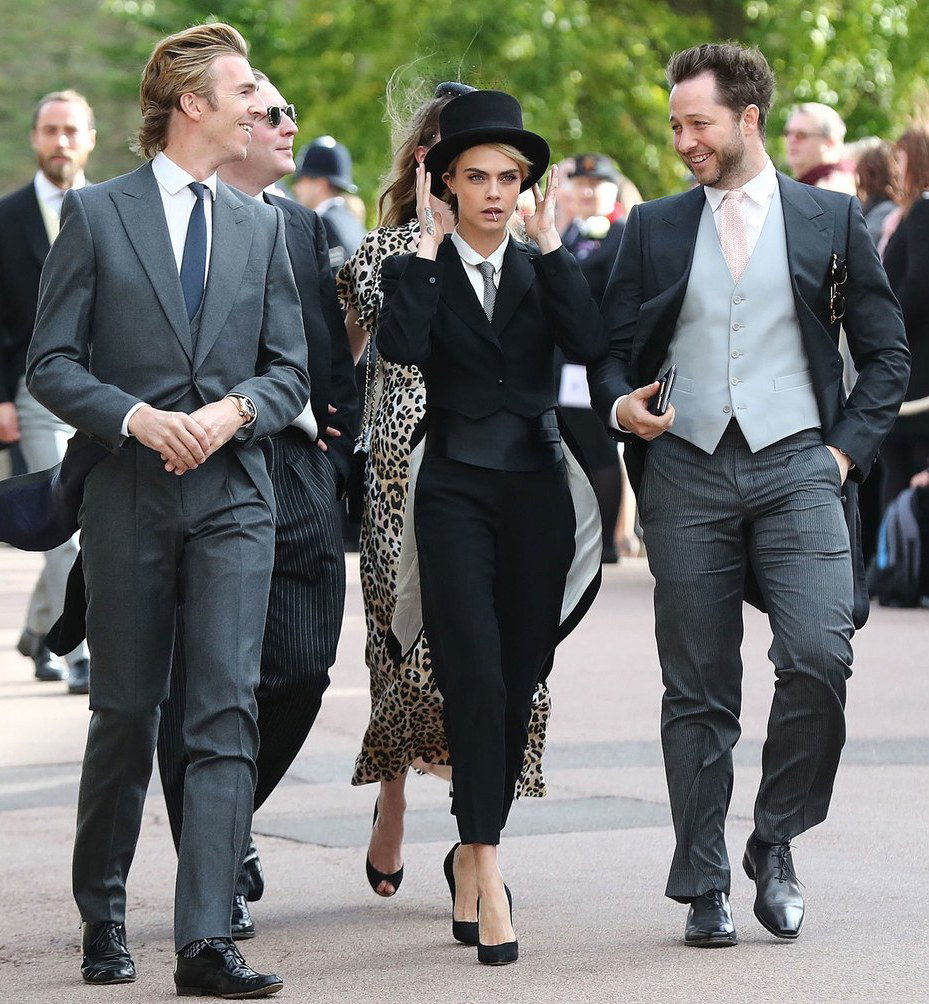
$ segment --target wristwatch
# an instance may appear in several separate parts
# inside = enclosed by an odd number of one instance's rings
[[[239,414],[242,419],[243,427],[247,427],[254,423],[257,417],[257,410],[255,405],[251,399],[245,395],[233,394],[229,394],[225,397],[235,402],[238,408]]]

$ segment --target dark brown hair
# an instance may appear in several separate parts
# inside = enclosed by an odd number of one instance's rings
[[[914,124],[903,133],[895,144],[895,149],[901,150],[906,154],[907,162],[905,172],[899,183],[897,201],[902,205],[904,216],[923,192],[929,190],[929,126],[921,124]]]
[[[877,139],[869,144],[859,157],[856,164],[857,184],[860,193],[867,199],[885,200],[894,198],[893,162],[893,153],[891,145],[885,141]]]
[[[434,88],[422,80],[401,95],[399,72],[395,71],[387,85],[386,116],[392,127],[392,143],[394,151],[391,168],[383,179],[377,214],[379,226],[398,227],[416,218],[416,147],[431,148],[438,139],[440,110],[457,96],[474,88],[454,82],[443,83]]]
[[[195,26],[165,38],[156,45],[143,71],[140,87],[140,104],[143,121],[134,146],[137,151],[150,160],[166,146],[168,125],[182,95],[189,92],[206,97],[212,105],[214,88],[213,63],[219,57],[231,55],[247,58],[247,43],[235,28],[222,23],[209,23]]]
[[[774,75],[763,54],[755,47],[746,48],[733,43],[706,43],[674,54],[666,66],[666,77],[670,87],[708,72],[714,75],[718,100],[739,116],[749,104],[759,108],[759,130],[763,140],[766,135],[766,123],[773,99],[775,87]]]

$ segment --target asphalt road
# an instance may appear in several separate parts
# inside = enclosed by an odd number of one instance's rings
[[[254,967],[279,972],[286,982],[279,1001],[420,1004],[595,1002],[928,1002],[929,778],[929,611],[876,610],[856,641],[855,673],[849,685],[848,740],[828,822],[795,840],[794,859],[808,899],[805,926],[797,943],[777,942],[752,916],[753,885],[736,870],[731,897],[741,945],[710,953],[682,943],[685,908],[662,897],[673,842],[658,737],[660,681],[652,631],[651,582],[643,560],[606,569],[604,587],[589,617],[561,649],[552,679],[554,706],[545,761],[549,797],[518,802],[502,846],[502,864],[513,893],[521,956],[517,965],[495,970],[477,965],[475,952],[451,940],[449,903],[440,863],[455,837],[446,786],[432,778],[410,778],[404,886],[391,901],[376,898],[365,881],[364,857],[375,789],[350,787],[351,766],[369,713],[357,560],[349,559],[349,599],[339,657],[319,720],[288,777],[254,819],[254,828],[267,878],[267,891],[253,909],[259,937],[241,947]],[[62,684],[33,682],[30,664],[14,650],[37,558],[0,549],[0,1002],[153,1002],[174,999],[171,921],[175,862],[165,811],[155,777],[129,885],[128,935],[140,976],[134,985],[91,989],[80,982],[78,914],[68,891],[75,802],[88,715],[86,698],[68,696]],[[771,638],[764,618],[749,609],[746,614],[743,727],[728,832],[730,855],[737,862],[748,834],[773,676],[765,654]]]

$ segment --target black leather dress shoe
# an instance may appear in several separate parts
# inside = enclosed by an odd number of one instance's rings
[[[772,934],[782,939],[793,940],[799,936],[804,916],[804,902],[799,881],[794,870],[789,842],[777,844],[767,844],[757,841],[753,834],[748,841],[743,859],[743,867],[748,877],[756,883],[755,915],[761,924]]]
[[[727,894],[718,890],[712,890],[692,900],[685,927],[685,943],[697,947],[710,948],[735,946],[738,942]]]
[[[136,981],[136,971],[127,947],[125,924],[108,921],[96,923],[83,922],[82,927],[82,957],[81,973],[85,982],[92,984],[118,984]]]
[[[264,879],[263,870],[253,838],[250,836],[246,851],[241,874],[245,879],[246,883],[245,894],[247,901],[254,902],[260,900],[264,891]],[[243,888],[240,883],[238,888]]]
[[[40,645],[34,658],[35,670],[35,679],[42,681],[61,681],[68,679],[68,669],[64,662],[53,655],[46,646]]]
[[[245,895],[234,895],[231,922],[231,932],[233,940],[247,940],[255,937],[255,926],[249,910]]]
[[[177,954],[174,978],[178,996],[216,996],[229,999],[250,999],[268,996],[282,989],[284,983],[277,975],[259,974],[250,968],[232,940],[224,938],[212,938],[186,946]]]
[[[70,667],[67,675],[68,687],[68,693],[76,695],[89,693],[89,661],[85,658],[76,660]]]

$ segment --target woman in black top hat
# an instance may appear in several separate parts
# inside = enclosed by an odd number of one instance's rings
[[[445,722],[453,768],[453,803],[461,840],[446,860],[446,874],[455,900],[455,863],[461,855],[471,854],[479,897],[477,918],[453,913],[455,937],[478,946],[478,960],[492,965],[515,961],[517,949],[507,891],[497,865],[497,847],[513,798],[526,740],[532,694],[571,615],[566,596],[592,598],[599,569],[599,521],[589,484],[579,482],[573,459],[562,443],[555,412],[553,353],[556,344],[576,362],[591,363],[607,352],[602,322],[579,267],[562,245],[553,221],[558,168],[551,169],[544,199],[538,185],[550,158],[544,139],[523,129],[519,102],[502,92],[478,91],[456,98],[441,111],[441,141],[430,150],[418,174],[417,204],[421,233],[417,254],[386,259],[382,273],[384,300],[377,326],[377,349],[391,362],[420,366],[426,385],[427,415],[422,457],[407,511],[401,566],[411,550],[407,535],[415,530],[423,626],[431,641],[435,677],[445,703]],[[536,207],[525,227],[538,252],[511,240],[506,229],[520,191],[532,188]],[[440,217],[429,209],[429,191],[449,200],[458,226],[447,236]],[[393,624],[400,643],[414,641],[409,611],[398,601]],[[571,485],[580,486],[581,503],[575,503]],[[415,582],[401,567],[400,582]],[[568,576],[580,569],[579,586]]]

